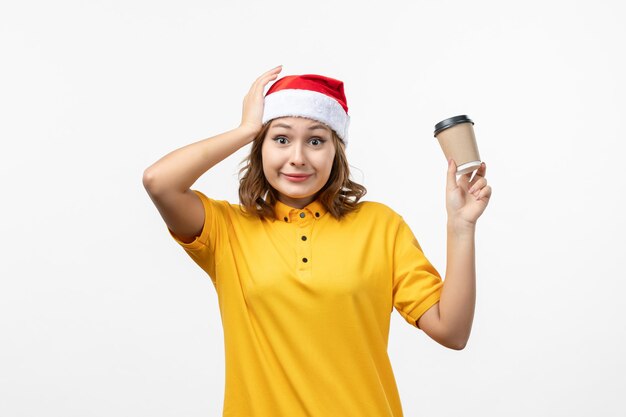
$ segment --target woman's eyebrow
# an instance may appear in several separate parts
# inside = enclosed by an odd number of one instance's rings
[[[328,130],[328,128],[322,124],[315,124],[308,127],[309,130],[314,130],[319,129]],[[281,127],[289,129],[293,128],[291,126],[285,123],[278,123],[272,126],[273,127]]]
[[[316,124],[309,127],[309,130],[314,130],[318,129],[329,130],[325,125],[320,124]]]

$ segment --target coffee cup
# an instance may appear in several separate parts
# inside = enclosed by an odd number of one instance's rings
[[[474,122],[465,115],[459,115],[443,120],[435,125],[434,135],[438,140],[446,158],[447,159],[453,158],[457,166],[457,174],[463,174],[474,171],[480,167],[481,163],[473,127]]]

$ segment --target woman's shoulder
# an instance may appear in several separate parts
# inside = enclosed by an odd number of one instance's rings
[[[213,205],[217,205],[225,207],[234,206],[233,204],[226,200],[217,199],[215,198],[209,197],[203,192],[197,189],[191,189],[191,191],[195,193],[201,200],[209,204]]]
[[[360,213],[370,215],[374,215],[378,217],[383,216],[391,218],[402,218],[397,212],[387,205],[381,202],[373,201],[360,201],[357,205],[357,211]]]
[[[193,192],[196,193],[203,203],[205,208],[209,208],[213,211],[217,211],[221,212],[230,216],[244,216],[245,214],[239,204],[232,203],[227,200],[218,199],[209,197],[201,191],[196,189],[192,189]]]

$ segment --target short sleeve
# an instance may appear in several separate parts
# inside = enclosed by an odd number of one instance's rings
[[[440,300],[443,282],[439,273],[425,256],[416,238],[405,221],[401,220],[396,235],[394,249],[393,282],[393,305],[408,323],[417,328],[417,321],[421,315]]]
[[[199,196],[204,208],[205,218],[203,228],[199,236],[196,237],[194,241],[187,243],[181,241],[168,227],[167,229],[170,235],[185,251],[210,277],[215,285],[217,280],[216,273],[216,266],[219,260],[219,251],[222,244],[227,238],[227,231],[229,227],[230,218],[229,213],[230,204],[226,201],[217,201],[209,198],[201,192],[196,190],[191,190]]]

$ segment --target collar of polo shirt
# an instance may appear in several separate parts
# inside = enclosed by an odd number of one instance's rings
[[[282,221],[287,222],[291,222],[292,216],[302,212],[311,216],[315,219],[321,219],[327,211],[321,202],[315,200],[308,205],[301,209],[298,209],[287,205],[279,201],[276,202],[274,208],[276,219]]]

